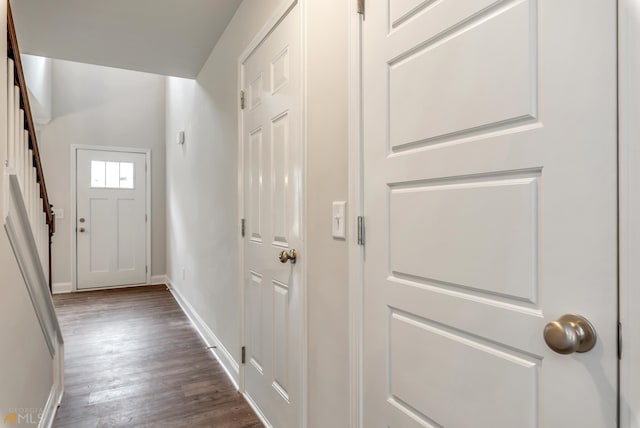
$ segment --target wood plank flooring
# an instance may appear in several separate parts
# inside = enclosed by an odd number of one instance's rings
[[[210,352],[165,286],[143,287],[78,293],[53,296],[65,340],[65,393],[53,427],[178,427],[255,428],[263,426],[243,397],[237,392],[220,365]]]

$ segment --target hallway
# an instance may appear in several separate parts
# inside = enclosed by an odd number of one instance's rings
[[[144,426],[163,427],[203,427],[254,428],[262,426],[250,407],[234,387],[213,355],[209,352],[185,315],[165,285],[59,295],[53,296],[65,340],[65,393],[53,427],[139,427]]]

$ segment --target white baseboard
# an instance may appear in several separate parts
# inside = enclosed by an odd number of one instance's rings
[[[63,391],[62,386],[58,383],[53,383],[48,399],[43,410],[43,412],[38,425],[38,428],[51,428],[53,424],[57,411],[62,399]]]
[[[262,423],[265,427],[266,428],[273,428],[273,427],[266,418],[261,410],[250,395],[246,393],[242,393],[245,398],[247,402],[256,414]]]
[[[70,282],[66,282],[64,283],[54,283],[52,286],[52,293],[55,294],[59,294],[70,293],[73,291],[72,288],[72,283]]]
[[[61,294],[74,292],[73,287],[71,282],[67,282],[63,283],[54,283],[52,286],[52,294]],[[168,285],[168,279],[166,275],[151,275],[151,281],[149,285]],[[90,291],[106,289],[117,288],[126,288],[134,286],[132,285],[125,285],[127,286],[117,287],[95,288],[84,290],[78,290],[81,291]],[[148,284],[142,284],[138,286],[143,286]]]
[[[167,277],[166,283],[174,297],[211,351],[220,363],[236,388],[239,390],[239,364],[232,356],[191,305],[181,293],[174,285],[170,278]]]
[[[168,285],[169,283],[167,276],[163,274],[164,275],[155,275],[151,276],[151,281],[150,285]]]

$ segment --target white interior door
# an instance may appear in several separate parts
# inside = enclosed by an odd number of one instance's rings
[[[245,102],[242,118],[242,136],[244,155],[244,199],[246,226],[246,235],[244,241],[244,274],[246,363],[244,373],[246,395],[259,407],[273,427],[300,427],[302,392],[301,388],[302,276],[302,262],[279,261],[279,253],[302,249],[302,224],[301,205],[303,200],[302,171],[300,39],[299,6],[295,4],[241,65]]]
[[[363,89],[366,246],[364,297],[364,427],[528,428],[589,427],[616,427],[617,355],[616,48],[616,2],[571,0],[469,0],[447,1],[392,0],[368,2],[363,28]],[[590,352],[561,355],[549,349],[542,335],[546,324],[573,312],[589,319],[598,333],[596,345]]]
[[[146,283],[147,270],[146,249],[146,174],[145,169],[146,155],[142,153],[77,149],[76,154],[76,211],[77,265],[77,288],[82,289],[139,284]]]

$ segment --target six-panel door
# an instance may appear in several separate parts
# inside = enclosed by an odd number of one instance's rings
[[[244,204],[246,224],[246,235],[244,239],[244,293],[246,361],[244,375],[246,394],[259,408],[274,427],[299,427],[301,414],[301,378],[302,280],[301,275],[305,254],[300,254],[298,263],[281,263],[278,257],[281,251],[302,250],[302,166],[300,54],[299,5],[295,3],[242,64],[243,86],[245,93],[245,107],[242,113]]]

